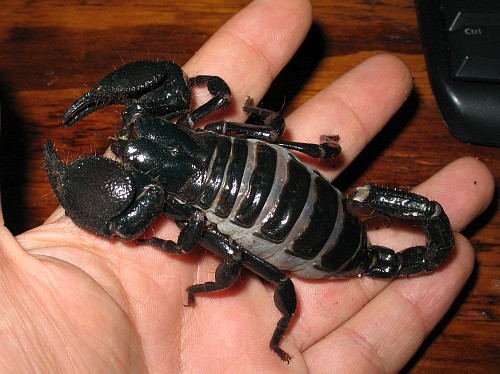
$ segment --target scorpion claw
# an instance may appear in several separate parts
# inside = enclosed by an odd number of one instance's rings
[[[134,174],[119,163],[106,157],[97,155],[79,158],[69,164],[65,164],[58,155],[52,142],[48,140],[44,148],[44,160],[49,180],[57,197],[68,216],[79,226],[92,233],[108,238],[116,236],[126,240],[131,240],[143,233],[162,212],[164,197],[163,190],[155,184],[153,180],[144,175]]]
[[[74,104],[72,105],[62,118],[62,124],[67,128],[71,127],[74,124],[91,113],[100,109],[106,106],[103,101],[99,106],[99,101],[95,98],[92,91],[90,91],[82,97]]]
[[[141,61],[130,62],[114,71],[104,78],[92,89],[71,106],[62,119],[62,123],[65,127],[69,127],[93,112],[112,104],[124,104],[128,107],[140,108],[140,110],[157,114],[172,113],[177,114],[186,111],[189,107],[191,96],[186,76],[178,66],[170,61]]]

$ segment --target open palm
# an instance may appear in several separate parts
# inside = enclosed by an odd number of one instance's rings
[[[102,239],[79,229],[58,209],[43,225],[14,238],[2,223],[0,231],[0,312],[2,323],[0,330],[0,371],[31,372],[214,372],[357,372],[395,372],[408,361],[451,304],[470,274],[473,264],[473,251],[469,242],[457,232],[454,252],[447,264],[433,274],[392,281],[375,280],[367,277],[338,281],[306,281],[293,277],[299,304],[298,312],[281,346],[294,357],[287,366],[267,347],[279,315],[272,301],[273,288],[248,272],[230,290],[198,298],[196,308],[185,308],[185,287],[212,279],[218,259],[200,250],[185,256],[170,255],[146,246]],[[249,95],[258,101],[301,43],[311,24],[311,5],[305,0],[257,1],[229,20],[183,68],[189,74],[209,74],[222,76],[233,90],[234,108],[223,115],[228,119],[243,120],[241,105]],[[333,180],[378,132],[404,101],[411,89],[411,77],[406,66],[393,56],[380,55],[368,60],[323,90],[287,118],[289,139],[316,143],[321,134],[341,133],[344,163],[335,170],[321,170]],[[491,199],[493,187],[492,177],[484,165],[473,159],[459,159],[414,190],[440,202],[448,213],[455,231],[461,229],[485,209]],[[383,230],[375,241],[391,243],[391,247],[400,248],[412,240],[411,233]],[[156,236],[175,240],[178,230],[171,220],[161,220],[154,228]]]

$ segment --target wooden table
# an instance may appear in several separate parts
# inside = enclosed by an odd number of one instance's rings
[[[88,126],[65,130],[58,126],[62,113],[72,101],[114,67],[140,58],[171,59],[182,65],[208,38],[221,25],[245,5],[246,1],[127,1],[37,1],[3,0],[0,9],[0,98],[2,102],[1,157],[2,197],[7,225],[15,234],[41,224],[57,205],[42,166],[42,145],[49,136],[72,156],[103,151],[108,143],[107,137],[114,132],[115,113],[94,115]],[[451,310],[405,369],[414,372],[492,372],[500,367],[499,333],[500,239],[500,214],[498,210],[500,167],[500,149],[465,144],[454,138],[444,126],[430,88],[418,33],[414,4],[412,0],[366,1],[314,0],[315,22],[303,46],[266,98],[267,107],[280,110],[285,92],[288,113],[333,80],[366,58],[382,51],[389,51],[401,57],[413,70],[416,90],[409,101],[336,184],[345,189],[369,181],[377,183],[396,183],[404,188],[416,185],[456,158],[467,155],[479,158],[488,165],[497,177],[496,202],[465,231],[476,247],[477,265],[473,275]]]

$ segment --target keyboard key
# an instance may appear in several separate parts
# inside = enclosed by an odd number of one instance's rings
[[[493,82],[500,82],[500,0],[495,8],[488,2],[483,3],[483,7],[471,12],[471,5],[478,6],[479,2],[456,1],[452,4],[450,0],[443,0],[442,5],[442,11],[446,13],[444,19],[446,30],[446,34],[449,50],[450,68],[452,76],[457,79]]]

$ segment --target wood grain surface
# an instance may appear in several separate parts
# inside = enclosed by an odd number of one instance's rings
[[[0,8],[0,98],[2,105],[2,120],[0,156],[2,197],[6,224],[16,234],[42,223],[58,204],[52,192],[42,165],[42,147],[47,138],[52,138],[69,157],[103,151],[115,129],[117,115],[111,111],[97,113],[87,120],[87,125],[65,130],[59,125],[62,112],[89,87],[115,67],[137,59],[171,59],[182,65],[227,20],[248,2],[244,1],[169,0],[121,1],[2,0]],[[433,372],[498,372],[500,365],[499,335],[500,251],[500,215],[498,208],[500,169],[500,149],[462,143],[448,132],[441,119],[428,81],[413,0],[366,1],[314,0],[314,24],[303,46],[274,84],[265,99],[266,107],[280,110],[286,97],[285,113],[291,111],[342,74],[368,57],[384,51],[396,54],[410,66],[414,76],[415,90],[408,102],[335,184],[346,191],[366,181],[409,188],[428,178],[449,162],[461,156],[477,157],[488,165],[496,177],[497,189],[493,205],[465,231],[475,246],[477,263],[474,273],[453,307],[404,370],[416,373]]]

